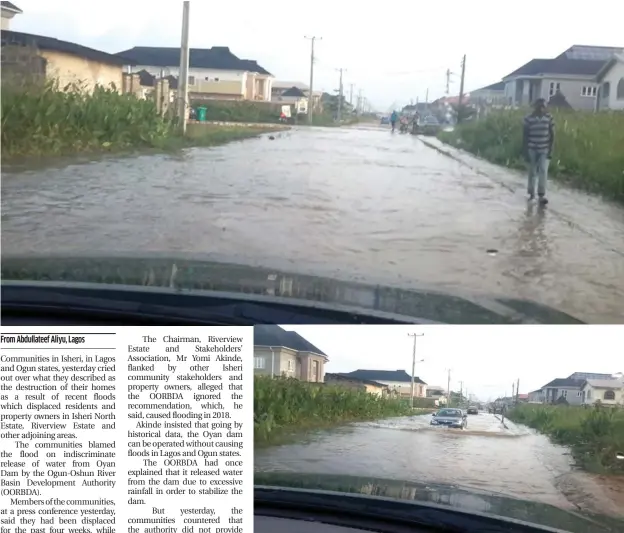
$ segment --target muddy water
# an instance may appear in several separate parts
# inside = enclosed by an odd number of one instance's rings
[[[190,149],[181,155],[145,155],[75,163],[61,162],[50,168],[2,168],[2,254],[59,254],[163,252],[215,253],[229,261],[347,279],[407,286],[431,285],[441,289],[526,298],[541,302],[593,323],[624,323],[624,208],[552,185],[550,206],[542,211],[526,203],[522,176],[466,156],[463,161],[445,156],[412,136],[394,135],[380,128],[342,129],[314,128],[281,132],[272,142],[268,136],[215,148]]]
[[[255,456],[255,470],[263,472],[288,472],[360,476],[372,476],[409,482],[448,484],[504,496],[544,503],[571,510],[583,509],[589,511],[624,517],[624,508],[611,492],[616,485],[610,480],[603,480],[574,470],[568,450],[551,444],[545,436],[506,420],[504,425],[493,415],[482,413],[468,417],[468,429],[431,428],[429,415],[403,418],[371,423],[360,423],[341,429],[318,433],[309,442],[257,450]]]

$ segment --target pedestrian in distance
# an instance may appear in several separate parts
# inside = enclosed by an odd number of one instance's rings
[[[546,101],[542,97],[534,103],[533,112],[525,117],[523,132],[523,155],[528,164],[528,190],[529,200],[533,200],[535,196],[536,182],[537,180],[537,194],[541,205],[547,204],[546,191],[548,171],[553,149],[555,124],[552,116],[547,110]]]
[[[391,116],[390,115],[390,120],[391,124],[392,132],[394,132],[396,127],[396,123],[398,119],[398,114],[395,109],[394,111],[393,109]]]

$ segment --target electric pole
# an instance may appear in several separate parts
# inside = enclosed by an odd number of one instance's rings
[[[462,119],[462,109],[464,94],[465,69],[466,67],[466,55],[464,55],[462,60],[461,67],[461,72],[460,89],[458,101],[458,118],[457,122],[459,123]]]
[[[314,106],[313,93],[314,69],[314,62],[315,58],[314,51],[315,42],[317,39],[322,40],[322,37],[318,37],[314,36],[310,37],[306,36],[303,38],[311,40],[310,72],[309,94],[308,101],[308,114],[309,124],[313,126],[313,110]]]
[[[353,105],[353,93],[354,85],[352,82],[350,85],[350,89],[349,102],[352,107]]]
[[[520,403],[519,402],[519,378],[517,379],[516,390],[516,404]]]
[[[362,106],[363,102],[362,89],[359,89],[358,100],[358,114],[361,114],[362,112]]]
[[[448,372],[447,385],[447,407],[450,407],[451,400],[450,395],[450,387],[451,375],[451,371],[449,368]]]
[[[425,103],[428,104],[428,96],[429,90],[427,87],[426,94],[426,98]]]
[[[190,2],[185,0],[183,4],[182,31],[181,36],[180,63],[178,83],[178,116],[180,120],[181,131],[183,135],[186,133],[186,126],[187,124],[186,115],[188,100],[188,90],[189,52],[189,24]]]
[[[340,124],[341,118],[342,109],[343,95],[343,73],[346,69],[341,68],[336,70],[340,73],[339,83],[338,98],[337,116],[337,120]]]
[[[446,95],[448,96],[450,93],[450,78],[452,74],[450,70],[451,69],[447,69],[446,74]]]
[[[460,393],[459,397],[460,401],[461,402],[463,398],[463,381],[460,381]]]
[[[414,400],[415,378],[416,353],[416,349],[417,337],[425,336],[423,333],[419,334],[412,333],[408,333],[408,335],[414,338],[413,345],[412,363],[411,384],[411,404],[412,410],[414,407]]]

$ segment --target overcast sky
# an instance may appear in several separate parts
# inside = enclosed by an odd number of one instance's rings
[[[425,326],[281,326],[287,330],[296,331],[330,357],[325,372],[348,372],[359,369],[404,370],[411,375],[413,340],[407,333],[425,333],[417,339],[417,361],[416,374],[428,384],[446,387],[448,369],[451,369],[451,388],[459,391],[461,379],[465,391],[476,394],[483,401],[510,394],[512,383],[520,379],[520,393],[527,393],[541,387],[553,379],[566,377],[575,372],[614,373],[624,371],[624,361],[622,357],[622,328],[617,326]]]
[[[418,98],[423,101],[429,88],[429,99],[444,96],[446,68],[459,74],[462,54],[467,54],[466,92],[493,83],[531,59],[553,57],[574,44],[624,46],[624,0],[613,0],[575,5],[563,2],[526,0],[514,3],[487,0],[432,2],[409,2],[405,0],[388,0],[368,3],[354,0],[297,2],[291,0],[219,2],[191,0],[191,47],[228,46],[238,57],[256,60],[280,80],[309,82],[310,43],[304,35],[323,37],[317,44],[316,88],[331,91],[338,88],[338,68],[345,68],[344,82],[348,97],[351,82],[380,110]],[[55,37],[110,52],[117,52],[136,46],[180,46],[182,1],[106,0],[14,0],[24,13],[13,19],[12,29]],[[450,93],[458,93],[459,77],[454,75]]]

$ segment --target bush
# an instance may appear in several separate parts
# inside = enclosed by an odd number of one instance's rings
[[[273,378],[255,375],[254,386],[254,394],[255,440],[266,441],[285,430],[294,430],[360,420],[372,420],[386,417],[399,416],[410,414],[411,410],[407,404],[399,400],[382,398],[363,391],[333,385],[305,382],[290,378]]]
[[[75,85],[61,91],[54,82],[43,85],[19,85],[3,84],[1,97],[2,105],[2,156],[29,155],[54,155],[68,152],[139,145],[152,146],[169,135],[173,128],[171,122],[158,115],[154,102],[147,100],[140,100],[132,95],[121,94],[112,88],[96,87],[92,94]]]
[[[596,113],[565,111],[552,111],[557,125],[553,157],[550,168],[550,174],[554,177],[563,179],[578,187],[610,197],[619,201],[624,201],[624,129],[624,112],[606,112]],[[443,132],[439,135],[441,140],[459,148],[465,149],[495,163],[514,168],[526,168],[522,156],[522,128],[524,112],[518,111],[501,111],[491,113],[481,120],[462,124],[452,132]]]
[[[585,407],[542,405],[528,405],[519,405],[508,413],[508,418],[515,422],[524,424],[550,436],[557,443],[570,446],[578,463],[589,470],[604,473],[613,473],[624,474],[624,461],[617,459],[616,455],[624,452],[624,409],[601,406]]]

